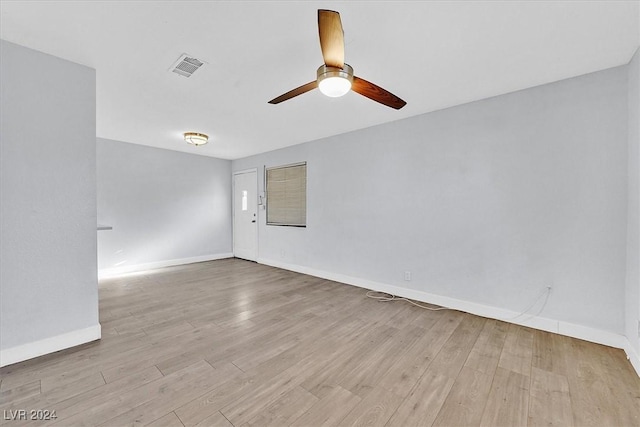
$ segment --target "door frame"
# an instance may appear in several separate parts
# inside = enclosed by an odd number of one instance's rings
[[[256,179],[255,198],[256,196],[256,234],[255,239],[256,257],[255,262],[257,262],[259,258],[259,218],[258,191],[259,185],[258,180],[257,167],[232,172],[232,251],[235,257],[236,228],[236,219],[235,215],[236,205],[235,180],[236,176],[249,173],[255,173]]]

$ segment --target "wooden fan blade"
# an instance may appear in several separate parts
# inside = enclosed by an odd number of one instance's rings
[[[351,89],[356,92],[366,97],[382,104],[398,110],[405,106],[406,102],[400,98],[386,90],[376,85],[361,78],[354,76]]]
[[[334,11],[322,9],[318,11],[318,23],[321,49],[325,64],[329,66],[341,68],[344,66],[344,37],[343,30],[339,13]]]
[[[313,81],[292,90],[282,95],[275,98],[267,103],[273,104],[277,104],[297,96],[305,93],[317,87],[317,81]]]

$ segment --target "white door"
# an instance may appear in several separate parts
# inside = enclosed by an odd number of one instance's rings
[[[234,256],[253,261],[257,261],[257,176],[256,169],[250,171],[235,173],[233,177],[233,204],[233,230]]]

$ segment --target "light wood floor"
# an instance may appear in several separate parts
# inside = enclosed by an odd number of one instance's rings
[[[453,426],[476,425],[499,426],[636,426],[640,425],[640,380],[620,350],[454,311],[431,312],[403,302],[382,303],[366,298],[362,289],[239,260],[231,259],[163,269],[100,283],[100,319],[103,329],[103,340],[0,369],[0,408],[5,416],[18,409],[56,410],[57,425],[249,426],[324,425]],[[0,420],[5,425],[22,425],[26,422]],[[32,424],[45,427],[53,421],[36,421]]]

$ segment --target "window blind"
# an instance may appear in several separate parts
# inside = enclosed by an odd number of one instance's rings
[[[267,224],[272,225],[295,226],[306,227],[306,163],[269,168],[266,171],[267,218]]]

